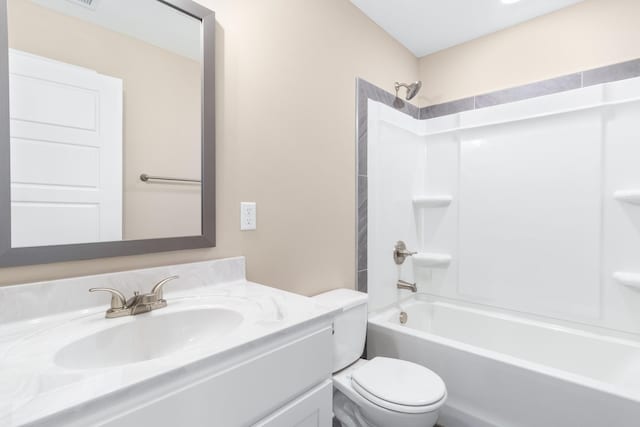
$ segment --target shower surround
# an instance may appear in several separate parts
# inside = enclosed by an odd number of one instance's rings
[[[403,110],[395,109],[393,96],[359,80],[358,209],[358,287],[369,293],[370,309],[368,356],[392,356],[421,363],[441,374],[448,386],[450,398],[442,413],[444,425],[529,427],[535,425],[598,426],[617,416],[630,427],[640,414],[640,388],[634,380],[640,370],[640,234],[640,131],[640,60],[420,110],[405,104]],[[409,249],[420,253],[398,268],[390,255],[395,241],[404,239]],[[396,280],[417,281],[417,298],[395,288]],[[409,315],[406,325],[397,321],[402,310]],[[518,390],[519,398],[510,399],[508,390]],[[569,341],[575,344],[571,351],[563,351]]]
[[[367,292],[369,267],[368,256],[368,180],[369,176],[368,159],[369,116],[368,111],[370,100],[393,108],[397,111],[415,119],[424,120],[442,117],[535,98],[544,98],[549,95],[634,78],[640,76],[640,59],[630,61],[555,78],[522,86],[421,108],[397,99],[390,93],[373,85],[362,79],[357,79],[357,145],[356,184],[357,190],[356,245],[356,279],[357,287],[360,291]]]

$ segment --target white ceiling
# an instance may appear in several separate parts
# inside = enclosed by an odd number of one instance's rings
[[[503,4],[501,0],[350,0],[370,18],[416,55],[421,57],[518,24],[534,18],[583,1],[584,0],[523,0],[514,4]]]
[[[199,61],[201,56],[200,52],[201,36],[201,22],[155,0],[92,0],[92,7],[82,6],[83,0],[31,0],[36,4],[46,7],[60,13],[84,20],[116,32],[121,33],[180,55]]]

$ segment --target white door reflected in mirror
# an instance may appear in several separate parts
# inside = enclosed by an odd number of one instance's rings
[[[12,49],[10,53],[11,169],[12,212],[12,247],[18,247],[122,240],[122,80],[99,74],[93,71]]]

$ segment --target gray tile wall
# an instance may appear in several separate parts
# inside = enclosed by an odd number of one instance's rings
[[[420,108],[396,98],[393,94],[377,87],[362,79],[357,79],[357,104],[358,108],[357,137],[357,271],[356,277],[358,290],[367,292],[367,210],[368,206],[367,193],[367,144],[368,100],[371,99],[395,108],[417,119],[425,120],[471,110],[483,108],[561,92],[631,78],[640,77],[640,59],[625,62],[572,74],[521,86],[431,106]]]

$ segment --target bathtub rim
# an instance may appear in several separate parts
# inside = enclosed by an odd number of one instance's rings
[[[547,327],[551,326],[555,329],[588,334],[606,339],[619,340],[624,343],[632,343],[640,347],[640,334],[591,324],[578,321],[573,321],[554,317],[510,309],[502,307],[454,298],[418,291],[383,307],[368,312],[369,318],[376,317],[387,312],[391,312],[403,304],[410,304],[418,301],[429,303],[447,304],[470,311],[474,311],[484,314],[488,314],[494,317],[503,316],[507,319],[532,323]]]
[[[461,351],[473,354],[484,359],[499,361],[537,374],[541,374],[547,377],[564,380],[577,386],[584,387],[607,393],[634,403],[640,403],[640,391],[633,393],[622,387],[616,386],[606,382],[571,372],[493,350],[486,349],[481,347],[413,328],[407,327],[389,320],[392,315],[399,312],[399,307],[395,304],[389,307],[369,313],[368,328],[389,330],[402,335],[425,340]],[[447,305],[457,309],[500,318],[520,323],[526,323],[558,331],[573,333],[586,337],[627,345],[640,349],[640,343],[634,340],[615,337],[542,321],[499,312],[494,312],[490,309],[484,309],[458,304],[449,300],[442,299],[423,294],[412,296],[399,302],[400,304],[419,303]]]

